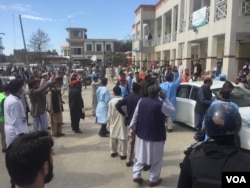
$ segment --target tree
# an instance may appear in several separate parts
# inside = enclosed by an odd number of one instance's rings
[[[123,52],[132,51],[132,41],[130,40],[126,40],[124,41],[118,41],[117,44],[117,51],[119,52]]]
[[[50,40],[50,39],[46,33],[44,32],[39,28],[36,32],[37,33],[33,33],[29,41],[29,47],[33,50],[35,58],[41,63],[42,63],[42,51],[43,53],[46,49]]]
[[[0,63],[2,63],[6,62],[6,56],[2,54],[0,54]]]
[[[123,53],[116,53],[114,54],[109,54],[105,55],[105,65],[108,66],[112,65],[116,66],[121,65],[127,65],[128,61]]]
[[[48,36],[49,35],[44,32],[39,28],[36,32],[37,33],[33,33],[29,41],[29,47],[35,52],[40,52],[45,51],[48,45],[48,43],[50,40]]]

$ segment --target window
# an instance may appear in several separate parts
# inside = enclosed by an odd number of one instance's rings
[[[190,99],[191,97],[191,99],[196,101],[197,95],[199,88],[197,87],[193,87],[191,93]]]
[[[242,0],[241,10],[241,14],[244,16],[250,16],[250,0]]]
[[[81,48],[73,48],[73,55],[81,55]]]
[[[81,37],[81,31],[79,30],[73,30],[72,33],[73,37]]]
[[[234,89],[232,91],[230,98],[231,101],[235,103],[240,107],[246,107],[250,106],[250,91],[247,89],[246,89],[239,87],[234,87]]]
[[[107,44],[106,47],[106,51],[111,51],[111,44]]]
[[[191,87],[187,85],[180,85],[177,90],[177,92],[176,97],[185,98],[187,98],[188,100],[189,96]]]
[[[97,44],[96,47],[96,51],[102,51],[102,47],[101,44]]]
[[[91,44],[87,44],[87,51],[92,51],[92,45]]]

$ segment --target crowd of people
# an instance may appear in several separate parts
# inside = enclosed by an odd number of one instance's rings
[[[69,81],[67,72],[61,72],[60,75],[52,72],[47,72],[40,70],[35,70],[26,77],[24,73],[22,67],[16,72],[17,75],[9,77],[7,83],[1,80],[0,91],[1,131],[1,136],[2,152],[7,152],[6,159],[11,144],[20,137],[28,134],[28,126],[32,124],[28,122],[29,112],[33,120],[32,123],[34,132],[47,132],[47,137],[59,137],[66,135],[62,131],[63,117],[62,115],[64,102],[62,97],[61,90],[69,90],[69,105],[71,120],[71,125],[73,133],[82,133],[79,127],[80,118],[84,119],[84,104],[81,93],[81,87],[82,85],[80,77],[72,71],[74,75]],[[22,180],[18,179],[19,177],[13,171],[8,169],[11,176],[11,187],[15,187],[16,182],[19,186],[23,186]],[[46,161],[40,161],[46,163],[46,168],[51,167],[51,161],[46,159]],[[8,163],[7,167],[13,168],[11,163]],[[51,128],[51,135],[48,133]],[[33,152],[31,151],[23,150],[26,152]],[[10,152],[14,154],[14,150]],[[35,182],[27,182],[31,184]],[[12,154],[8,157],[13,157]],[[27,95],[29,100],[27,102]],[[50,147],[51,150],[52,145]]]
[[[113,90],[115,97],[108,102],[108,114],[107,122],[110,132],[110,149],[111,157],[115,157],[119,154],[121,160],[127,159],[126,166],[133,166],[133,182],[140,184],[144,181],[141,176],[142,171],[150,170],[149,176],[148,185],[152,187],[160,184],[162,180],[160,177],[164,144],[166,139],[166,132],[172,132],[175,111],[176,91],[181,82],[191,82],[202,80],[204,84],[199,90],[196,98],[195,115],[195,126],[197,130],[194,136],[195,142],[185,152],[185,156],[184,160],[181,164],[181,171],[178,184],[178,187],[221,187],[222,181],[222,172],[235,171],[250,171],[249,166],[248,153],[240,149],[239,137],[239,133],[241,126],[241,119],[238,105],[230,101],[230,95],[233,87],[239,83],[227,79],[226,75],[222,73],[221,62],[217,63],[216,70],[202,72],[202,68],[199,61],[194,61],[190,73],[188,68],[184,68],[182,64],[177,67],[166,64],[164,69],[157,67],[152,67],[147,71],[145,67],[139,70],[129,67],[110,67],[108,71],[110,80],[113,82],[118,68],[119,75]],[[219,94],[216,98],[212,97],[212,93],[210,88],[213,84],[213,80],[219,80],[225,82]],[[248,63],[243,67],[245,78],[249,73],[249,64]],[[125,157],[125,147],[127,147],[127,152]],[[136,152],[134,153],[135,142],[136,144]],[[113,109],[115,105],[118,112]],[[120,146],[118,149],[118,142],[120,142]],[[126,133],[125,125],[128,128]],[[205,168],[198,168],[203,165]],[[212,164],[216,163],[216,167]],[[245,165],[237,165],[240,163]]]
[[[237,104],[230,103],[230,94],[234,85],[221,72],[221,62],[217,63],[217,69],[212,74],[205,70],[202,75],[202,67],[198,60],[193,62],[190,73],[181,63],[178,67],[167,64],[163,67],[153,66],[148,70],[144,67],[120,66],[116,67],[112,66],[106,68],[102,67],[86,68],[91,74],[91,80],[92,114],[100,125],[99,136],[110,138],[110,154],[112,158],[119,156],[121,160],[126,160],[126,167],[133,167],[133,182],[140,184],[144,181],[141,176],[142,171],[150,171],[148,185],[152,187],[159,185],[163,181],[160,177],[163,159],[164,147],[167,136],[166,132],[173,133],[176,108],[176,91],[181,82],[203,80],[204,84],[198,91],[195,110],[195,126],[197,131],[194,137],[196,142],[186,151],[186,155],[182,164],[178,187],[185,187],[213,186],[220,185],[220,179],[219,172],[233,170],[249,171],[249,165],[243,165],[239,167],[232,164],[236,159],[247,163],[244,159],[249,156],[241,151],[238,143],[236,142],[241,125],[241,119],[238,111]],[[53,141],[52,137],[60,137],[65,136],[62,126],[63,122],[63,92],[68,92],[71,127],[73,132],[77,134],[83,132],[80,128],[80,119],[85,119],[84,102],[82,95],[82,84],[80,75],[74,70],[63,69],[55,73],[44,70],[35,70],[28,77],[21,69],[6,85],[0,84],[0,118],[2,151],[6,153],[6,163],[11,179],[12,187],[18,186],[35,185],[32,187],[39,187],[44,183],[49,182],[53,176],[52,151]],[[215,156],[206,150],[211,148],[221,156],[219,170],[205,182],[200,182],[206,174],[195,168],[204,161],[196,160],[196,151],[201,152],[205,162],[208,158],[212,165]],[[218,98],[215,102],[210,89],[214,78],[225,82]],[[34,166],[34,174],[29,177],[20,176],[22,165]],[[34,133],[28,133],[28,111],[33,119]],[[248,63],[243,68],[243,74],[247,77],[250,68]],[[108,81],[114,83],[112,94],[107,87]],[[29,155],[31,156],[29,164],[25,164],[23,159]],[[45,151],[43,156],[38,156],[36,151],[41,149]],[[225,153],[233,148],[229,161]],[[15,165],[21,168],[14,172]],[[194,167],[197,173],[191,173]],[[30,99],[27,103],[26,94]],[[51,135],[47,132],[51,128]],[[193,165],[193,161],[198,163]],[[203,174],[200,178],[199,173]],[[212,168],[210,172],[214,172]],[[28,85],[27,90],[26,81]]]

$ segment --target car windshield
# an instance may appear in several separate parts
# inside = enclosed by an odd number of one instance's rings
[[[240,107],[245,107],[250,106],[250,91],[246,89],[239,87],[234,87],[234,88],[231,94],[231,101],[236,103]]]
[[[250,106],[250,91],[241,87],[234,87],[234,89],[232,91],[231,95],[230,100],[235,103],[240,107],[245,107]],[[217,89],[219,88],[212,90],[215,95],[217,96],[217,95],[221,89]]]

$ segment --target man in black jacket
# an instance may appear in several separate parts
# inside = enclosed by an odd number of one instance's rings
[[[205,134],[202,131],[202,122],[204,118],[206,111],[209,107],[212,102],[212,92],[210,88],[212,86],[213,82],[212,78],[210,77],[206,77],[204,80],[204,84],[200,87],[197,93],[195,109],[195,127],[197,130],[196,135],[195,133],[194,139],[200,141],[204,140],[204,138]]]
[[[82,132],[79,128],[79,123],[83,113],[82,111],[84,107],[84,102],[81,95],[81,83],[77,80],[72,80],[71,85],[69,92],[69,105],[71,121],[71,125],[73,132],[78,133],[82,133]]]
[[[50,115],[50,119],[52,131],[52,136],[57,137],[63,136],[66,134],[62,133],[62,122],[63,102],[61,97],[60,88],[60,83],[58,78],[55,83],[51,86],[49,91],[47,95],[47,111],[48,111]]]
[[[116,108],[120,114],[121,113],[126,119],[126,126],[129,126],[130,123],[134,113],[136,106],[138,102],[141,97],[141,95],[139,95],[140,85],[136,83],[133,83],[132,88],[133,93],[132,93],[121,100],[116,104]],[[127,154],[127,159],[126,166],[128,167],[133,166],[134,150],[135,142],[135,138],[134,136],[130,136],[129,138],[128,136]],[[126,106],[127,109],[127,113],[123,111],[122,106]],[[127,128],[129,129],[129,127]],[[129,132],[129,130],[127,131]]]

